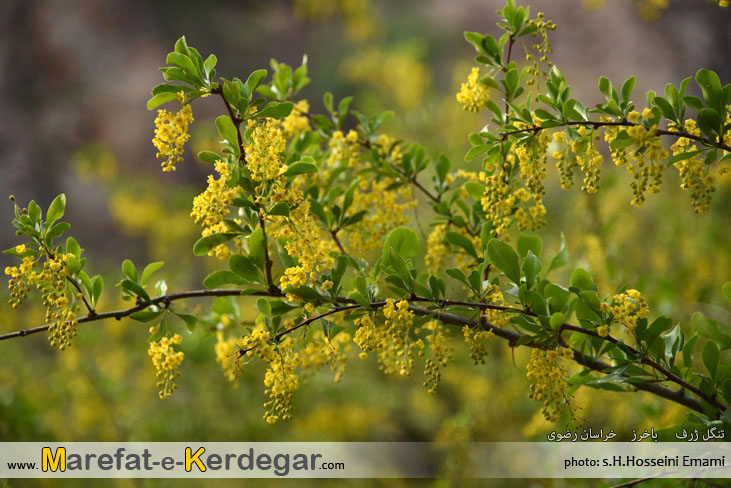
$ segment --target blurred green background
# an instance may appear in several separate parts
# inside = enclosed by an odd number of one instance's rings
[[[267,67],[272,57],[296,66],[307,53],[312,81],[302,94],[317,112],[322,111],[322,94],[355,95],[354,107],[370,115],[391,108],[397,113],[384,130],[391,135],[424,144],[433,155],[443,150],[458,168],[478,169],[461,162],[468,147],[467,134],[483,127],[487,115],[462,112],[454,97],[472,66],[473,49],[461,37],[464,30],[497,34],[494,11],[503,5],[498,1],[418,1],[354,0],[125,2],[80,0],[72,2],[6,0],[0,4],[0,86],[4,95],[0,119],[0,194],[14,194],[23,205],[33,198],[44,207],[61,191],[68,197],[66,220],[89,257],[89,272],[104,274],[107,285],[101,308],[109,310],[123,306],[112,284],[122,278],[118,266],[125,257],[140,263],[162,260],[168,264],[157,274],[175,291],[202,287],[200,280],[218,264],[213,258],[194,258],[190,249],[199,232],[189,216],[192,198],[202,190],[210,167],[197,162],[192,155],[215,141],[214,119],[222,107],[212,98],[198,102],[185,161],[174,174],[162,173],[151,142],[155,114],[144,109],[152,87],[163,80],[158,68],[181,34],[204,55],[217,54],[219,75],[229,78]],[[296,394],[294,419],[271,426],[263,422],[263,368],[248,364],[234,389],[223,375],[214,355],[215,335],[203,327],[184,337],[180,387],[170,400],[158,400],[153,367],[147,355],[147,326],[128,320],[82,325],[75,346],[62,354],[52,351],[42,334],[0,343],[0,441],[508,441],[541,440],[556,427],[544,421],[536,404],[527,398],[526,352],[495,341],[486,365],[473,366],[460,345],[436,396],[427,395],[419,374],[407,379],[381,376],[373,361],[352,359],[341,384],[334,384],[328,371],[314,377]],[[625,172],[604,165],[601,191],[595,196],[560,190],[554,169],[548,172],[546,202],[549,225],[540,231],[549,255],[558,249],[560,231],[565,231],[572,264],[592,270],[602,295],[612,293],[625,283],[641,290],[650,303],[651,315],[668,314],[685,327],[696,309],[727,324],[730,314],[719,293],[731,270],[729,180],[719,183],[710,214],[696,217],[673,169],[666,174],[663,191],[635,210]],[[701,67],[715,70],[724,82],[731,81],[729,11],[700,0],[670,1],[670,8],[652,10],[657,1],[521,1],[556,22],[551,60],[563,71],[577,98],[589,106],[601,100],[595,84],[602,74],[617,84],[636,74],[637,106],[644,107],[640,94],[650,89],[662,92],[665,82],[678,83]],[[582,389],[575,396],[583,426],[612,428],[629,436],[633,428],[668,427],[682,420],[684,409],[644,393],[624,394]],[[4,297],[0,302],[0,333],[42,324],[43,312],[34,299],[12,312]],[[18,243],[11,226],[12,205],[0,204],[0,246],[5,249]],[[411,217],[428,226],[429,209],[424,203]],[[211,301],[187,303],[187,310],[206,314]],[[13,262],[8,256],[0,255],[0,270]],[[458,476],[458,467],[449,465],[444,473]]]

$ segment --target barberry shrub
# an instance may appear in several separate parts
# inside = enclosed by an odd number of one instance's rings
[[[691,203],[687,211],[705,215],[720,179],[727,177],[731,155],[731,85],[723,86],[715,73],[704,68],[661,94],[649,92],[640,100],[634,92],[634,76],[617,86],[602,76],[597,87],[606,100],[592,108],[571,97],[571,85],[550,61],[552,21],[510,1],[497,13],[500,38],[467,31],[464,38],[476,51],[475,65],[455,98],[468,111],[486,113],[487,125],[468,136],[472,146],[464,160],[481,160],[481,172],[458,168],[445,155],[430,155],[418,144],[395,139],[382,130],[392,113],[370,116],[351,109],[351,96],[336,102],[329,92],[322,98],[327,113],[314,113],[299,93],[309,82],[306,57],[298,68],[272,61],[271,70],[256,70],[245,78],[218,78],[215,54],[205,58],[181,36],[161,69],[165,82],[153,88],[147,109],[158,110],[153,141],[164,172],[174,171],[183,161],[195,103],[216,103],[223,113],[214,120],[222,145],[197,153],[212,168],[205,190],[193,199],[190,216],[201,229],[192,253],[217,257],[221,266],[204,280],[205,289],[168,293],[164,281],[152,285],[151,276],[163,266],[159,261],[138,269],[129,259],[122,262],[121,292],[131,307],[106,313],[96,308],[104,288],[101,276],[89,276],[81,247],[73,237],[61,239],[71,225],[61,221],[67,200],[60,194],[45,212],[34,202],[15,206],[14,224],[22,241],[4,253],[17,257],[20,264],[6,268],[14,308],[36,287],[46,308],[46,325],[2,335],[3,340],[47,330],[50,346],[63,350],[71,346],[81,323],[127,317],[149,325],[149,355],[155,368],[160,398],[173,394],[184,354],[178,348],[183,339],[171,321],[175,316],[191,329],[206,324],[217,341],[213,355],[230,382],[247,373],[248,361],[264,361],[265,421],[272,423],[292,417],[292,397],[312,371],[329,366],[337,383],[350,359],[375,357],[382,373],[407,376],[422,368],[427,392],[434,394],[458,347],[464,347],[475,364],[484,363],[489,341],[504,340],[509,348],[532,348],[526,374],[531,383],[529,394],[548,421],[575,418],[574,394],[579,387],[650,393],[686,407],[690,424],[731,428],[727,405],[731,401],[730,336],[722,325],[702,316],[705,326],[693,334],[670,318],[655,315],[635,288],[600,289],[587,269],[574,268],[568,283],[552,281],[552,271],[569,263],[565,244],[552,256],[544,254],[542,238],[533,233],[551,218],[543,201],[549,164],[557,167],[560,187],[593,194],[601,190],[601,171],[607,158],[631,174],[632,205],[641,206],[649,193],[659,192],[667,171],[676,171]],[[196,297],[227,297],[256,305],[258,318],[248,325],[237,306],[217,307],[195,316],[176,310],[177,302]],[[419,224],[430,232],[423,237],[409,227],[408,210],[416,206],[419,193],[430,204],[432,216]],[[687,94],[691,83],[698,85],[702,98]],[[513,58],[519,50],[525,51],[525,64]],[[721,292],[731,302],[731,282]]]

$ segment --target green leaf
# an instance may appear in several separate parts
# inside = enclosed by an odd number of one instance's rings
[[[479,202],[480,201],[485,190],[485,186],[477,182],[468,181],[464,184],[464,188],[473,199]]]
[[[217,161],[222,159],[222,157],[216,153],[211,151],[202,151],[197,154],[198,158],[203,161],[214,165]]]
[[[548,270],[549,272],[554,269],[564,266],[568,263],[568,251],[566,245],[565,237],[563,233],[561,233],[561,242],[559,251],[552,260]]]
[[[260,269],[264,269],[265,261],[265,248],[267,245],[265,234],[261,227],[257,227],[251,234],[248,239],[249,255],[254,261]]]
[[[449,268],[444,271],[449,275],[449,276],[467,285],[467,281],[466,277],[462,271],[457,268]]]
[[[74,275],[81,270],[81,261],[75,256],[69,256],[66,261],[66,265],[67,271],[70,275]]]
[[[696,343],[700,335],[696,334],[692,338],[688,340],[683,348],[682,352],[683,356],[683,363],[685,367],[691,367],[693,362],[693,350]]]
[[[231,271],[225,270],[217,270],[210,274],[204,279],[203,283],[206,288],[213,289],[218,288],[223,285],[229,284],[238,285],[245,285],[250,282],[239,275]]]
[[[543,292],[545,297],[549,302],[550,309],[555,312],[562,311],[566,305],[570,297],[570,292],[557,284],[550,283],[544,288]]]
[[[506,275],[514,283],[519,284],[521,275],[518,256],[510,245],[497,239],[493,239],[488,242],[487,251],[490,263],[496,267]]]
[[[147,105],[147,110],[153,110],[159,106],[174,100],[177,98],[177,94],[170,92],[164,92],[153,96],[148,100]]]
[[[104,284],[102,276],[96,275],[92,280],[92,288],[91,292],[93,301],[96,305],[102,293]]]
[[[321,301],[325,298],[315,290],[307,286],[301,286],[299,287],[288,287],[282,292],[286,294],[291,293],[307,301],[314,302]]]
[[[154,262],[147,265],[144,269],[141,276],[140,283],[143,287],[146,285],[150,276],[164,265],[164,262],[158,261],[159,262]]]
[[[526,283],[529,289],[533,286],[540,271],[541,267],[540,262],[532,250],[528,250],[526,256],[523,261],[522,269],[524,274],[526,278]]]
[[[349,258],[341,255],[336,260],[331,273],[332,283],[333,281],[334,289],[338,287],[347,269]]]
[[[285,216],[285,217],[290,215],[290,208],[288,204],[284,202],[279,202],[272,207],[267,213],[268,215],[273,216]]]
[[[325,107],[328,111],[332,113],[334,110],[333,100],[333,96],[331,92],[326,92],[323,96],[323,103]]]
[[[137,283],[138,277],[136,269],[132,261],[128,259],[125,259],[122,264],[122,272],[133,282]]]
[[[696,81],[701,88],[706,105],[709,107],[718,108],[719,102],[723,102],[720,100],[721,90],[721,83],[717,74],[711,70],[705,69],[700,69],[695,76]]]
[[[82,251],[79,245],[76,240],[72,237],[68,237],[65,245],[65,249],[67,253],[71,253],[78,257],[80,257]]]
[[[725,298],[730,302],[731,302],[731,281],[729,281],[722,286],[722,292]]]
[[[450,231],[446,233],[445,237],[448,242],[465,250],[466,253],[478,260],[478,256],[473,244],[469,239],[462,235],[456,232]]]
[[[200,78],[200,74],[198,70],[193,62],[191,58],[183,54],[172,52],[174,53],[169,53],[166,59],[166,63],[172,65],[177,66],[187,71],[190,76],[197,80],[201,79]]]
[[[524,258],[528,253],[528,251],[532,251],[535,256],[540,256],[542,249],[542,240],[540,236],[534,235],[522,234],[518,237],[517,248],[518,246],[519,255]]]
[[[593,278],[591,274],[585,270],[581,268],[576,268],[573,272],[571,276],[570,281],[571,286],[576,287],[582,290],[595,290]]]
[[[257,309],[263,314],[269,318],[272,314],[272,310],[270,302],[266,299],[262,298],[259,298],[256,302]]]
[[[419,240],[417,235],[412,229],[405,227],[398,227],[390,232],[385,241],[382,254],[382,258],[385,262],[387,258],[389,249],[393,248],[396,253],[404,258],[412,257],[417,253],[419,245]]]
[[[731,336],[725,333],[718,322],[710,318],[706,317],[701,312],[695,312],[691,317],[691,327],[702,336],[713,340],[724,350],[731,348]]]
[[[292,163],[284,173],[285,176],[293,176],[301,174],[315,173],[318,172],[318,167],[314,163],[310,162],[302,161],[297,161],[299,162]]]
[[[714,133],[719,134],[721,130],[722,119],[719,113],[713,109],[709,108],[704,108],[698,112],[698,126],[703,133],[709,137],[713,137]]]
[[[652,102],[660,109],[662,113],[665,118],[672,121],[677,122],[677,118],[676,117],[673,109],[671,105],[667,100],[660,96],[656,96]]]
[[[603,94],[604,94],[607,99],[611,99],[611,83],[606,77],[602,76],[599,80],[598,87],[599,91]]]
[[[264,68],[253,72],[249,76],[244,86],[244,90],[247,97],[251,102],[252,95],[254,91],[261,83],[266,77],[267,72]]]
[[[190,55],[190,49],[188,48],[185,36],[181,36],[176,42],[174,46],[175,53],[176,52],[187,56]]]
[[[435,168],[438,178],[440,182],[444,182],[451,165],[450,160],[444,154],[440,154],[436,161]]]
[[[54,225],[47,231],[45,235],[46,239],[51,240],[60,236],[67,230],[72,226],[66,222],[59,222]]]
[[[253,260],[246,256],[238,255],[232,255],[229,260],[229,266],[232,271],[249,282],[255,282],[259,281],[259,276],[258,269]]]
[[[293,102],[271,102],[253,114],[253,118],[263,118],[268,117],[276,119],[280,119],[290,115],[294,107]]]
[[[627,101],[630,99],[631,93],[634,87],[636,79],[635,76],[632,76],[626,80],[623,84],[621,90],[623,100]]]
[[[404,258],[399,255],[393,248],[389,248],[388,263],[398,276],[407,286],[411,283],[412,279],[409,267]]]
[[[149,322],[156,319],[158,317],[163,313],[163,310],[155,311],[148,310],[138,311],[140,312],[131,313],[129,317],[134,320],[145,323]]]
[[[216,118],[215,122],[221,137],[227,141],[236,151],[237,149],[236,155],[240,154],[240,150],[238,142],[237,130],[230,117],[226,115],[222,115]]]
[[[191,334],[193,332],[198,321],[198,319],[196,316],[188,314],[183,314],[175,313],[176,316],[185,322],[188,329]]]
[[[238,235],[234,233],[216,233],[200,238],[194,245],[193,251],[195,256],[201,256],[206,254],[214,248],[219,245],[232,239]]]
[[[553,330],[558,330],[563,323],[565,322],[566,318],[564,314],[560,312],[557,312],[550,316],[550,325]]]
[[[354,300],[357,304],[366,309],[370,309],[370,304],[368,300],[364,295],[357,291],[353,291],[349,296],[352,300]]]
[[[720,352],[718,347],[712,339],[706,342],[702,351],[702,359],[704,364],[712,376],[710,377],[715,379],[718,367],[718,363],[720,358]]]
[[[153,88],[151,93],[153,96],[162,93],[177,93],[181,91],[188,93],[196,91],[196,90],[188,86],[176,84],[170,84],[164,83],[158,85]]]
[[[83,286],[83,288],[87,290],[88,294],[91,295],[93,286],[90,277],[83,271],[79,271],[77,275],[76,276]]]
[[[150,297],[144,289],[135,282],[128,279],[124,279],[120,284],[120,286],[134,296],[138,296],[148,302],[150,301]]]
[[[703,152],[705,150],[698,150],[696,151],[691,151],[678,154],[673,157],[669,162],[670,166],[671,165],[679,161],[691,158]]]
[[[41,214],[42,212],[40,206],[33,200],[31,200],[28,206],[28,215],[30,218],[32,223],[39,223],[41,218]]]
[[[60,194],[52,201],[48,209],[46,219],[46,225],[49,226],[55,222],[64,215],[66,203],[66,198],[65,194]]]
[[[477,156],[490,150],[492,146],[491,144],[482,144],[471,147],[464,157],[465,162],[469,162],[473,160]]]

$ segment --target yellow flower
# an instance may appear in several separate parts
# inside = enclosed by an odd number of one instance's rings
[[[459,93],[456,95],[457,101],[463,105],[464,110],[475,112],[480,111],[490,99],[490,89],[483,83],[479,82],[479,67],[473,67],[466,83],[462,83]]]
[[[159,159],[164,159],[162,166],[164,172],[174,171],[176,163],[182,162],[183,147],[185,143],[191,137],[188,133],[188,127],[194,120],[190,104],[184,106],[176,113],[170,113],[163,109],[158,110],[158,115],[155,121],[155,135],[152,142],[158,151],[156,157]]]
[[[159,395],[161,399],[169,398],[173,392],[177,387],[173,380],[181,374],[177,370],[184,358],[184,353],[179,351],[174,351],[173,345],[178,345],[182,343],[182,338],[178,333],[170,337],[162,337],[159,341],[151,342],[148,349],[148,353],[157,371],[156,376],[158,380],[156,384],[160,389]]]

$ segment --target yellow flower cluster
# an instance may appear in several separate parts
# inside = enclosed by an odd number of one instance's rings
[[[312,338],[300,352],[303,358],[303,367],[305,370],[318,368],[323,365],[329,363],[330,368],[334,375],[334,382],[338,383],[346,371],[348,354],[352,350],[351,339],[351,335],[344,331],[339,333],[332,338],[328,338],[322,331],[316,331]]]
[[[545,20],[545,14],[539,12],[536,19],[529,20],[529,23],[538,29],[533,33],[533,37],[541,36],[541,41],[531,47],[536,51],[537,56],[530,54],[526,54],[526,61],[532,61],[532,66],[528,68],[528,73],[532,77],[526,81],[528,85],[533,85],[539,78],[539,73],[546,77],[547,71],[540,72],[540,63],[545,63],[546,66],[550,67],[554,64],[548,60],[548,54],[554,51],[548,36],[548,31],[552,31],[556,29],[556,24],[550,20]]]
[[[712,194],[715,190],[715,175],[711,172],[710,167],[704,164],[701,154],[675,162],[674,166],[679,170],[681,181],[681,189],[691,190],[691,203],[696,213],[701,214],[707,213],[712,198]],[[681,137],[671,146],[673,156],[688,152],[696,151],[698,148],[692,139]],[[692,119],[687,119],[684,124],[684,130],[692,135],[699,136],[700,132],[696,125],[696,121]],[[669,124],[669,130],[680,130],[675,124]],[[731,136],[731,131],[727,131],[726,135]],[[730,122],[727,115],[727,123]]]
[[[567,137],[566,132],[562,131],[553,133],[553,139],[558,145],[559,149],[553,152],[552,156],[557,161],[556,166],[559,172],[560,180],[562,189],[570,189],[573,185],[573,171],[577,166],[576,158],[569,157],[569,147],[567,143]]]
[[[427,239],[427,249],[425,257],[425,263],[430,274],[438,274],[443,268],[445,262],[445,258],[447,254],[447,249],[445,242],[447,224],[438,224],[433,227]]]
[[[245,355],[250,358],[255,355],[267,363],[269,367],[265,374],[264,383],[266,388],[265,393],[270,399],[263,405],[267,410],[263,418],[266,422],[272,424],[280,420],[288,420],[291,416],[290,412],[292,408],[291,402],[294,393],[300,386],[299,377],[295,372],[296,368],[303,365],[302,357],[295,351],[296,339],[287,336],[275,345],[270,341],[271,336],[261,323],[247,336],[242,339],[241,349],[247,351]]]
[[[453,349],[447,336],[448,332],[438,321],[434,320],[425,323],[423,328],[432,332],[426,337],[433,357],[426,359],[424,373],[426,380],[424,384],[429,394],[435,394],[441,379],[441,369],[445,367],[451,362],[452,358]]]
[[[268,118],[262,123],[249,122],[252,143],[244,146],[247,157],[247,167],[252,173],[252,179],[261,183],[256,187],[256,204],[267,205],[277,203],[286,203],[292,207],[288,218],[272,217],[276,225],[271,235],[273,239],[286,239],[285,249],[290,256],[298,260],[298,265],[286,269],[280,281],[281,288],[306,286],[308,280],[313,282],[317,280],[317,273],[324,272],[332,267],[334,260],[330,255],[333,245],[330,241],[321,238],[321,230],[310,210],[310,204],[294,182],[292,187],[287,188],[287,182],[283,174],[286,170],[282,156],[286,142],[279,121]],[[291,292],[287,297],[291,302],[298,299]]]
[[[292,403],[293,393],[300,387],[299,377],[295,372],[296,368],[302,365],[302,359],[295,351],[296,340],[288,336],[279,343],[268,358],[269,368],[265,373],[264,384],[266,388],[265,393],[271,399],[263,405],[268,409],[263,418],[266,422],[272,424],[280,420],[287,420],[291,418]]]
[[[373,143],[377,148],[378,153],[381,159],[388,160],[394,163],[398,164],[401,160],[403,156],[400,145],[396,144],[396,139],[385,134],[380,134]]]
[[[171,337],[162,337],[159,341],[151,342],[149,346],[148,353],[157,371],[156,376],[158,380],[156,384],[160,389],[159,395],[161,399],[169,398],[177,387],[173,380],[181,374],[177,370],[184,358],[184,353],[173,348],[173,345],[178,345],[182,343],[182,338],[179,334],[175,334]]]
[[[359,327],[353,340],[363,351],[360,355],[361,359],[366,359],[368,351],[377,351],[378,357],[379,369],[386,374],[398,373],[403,376],[409,376],[413,369],[414,362],[412,349],[423,347],[423,342],[409,343],[409,332],[413,326],[414,313],[410,311],[408,302],[403,300],[396,303],[394,299],[388,298],[382,311],[385,318],[384,326],[378,327],[368,315],[356,319],[355,324]]]
[[[217,331],[217,342],[215,346],[216,362],[221,364],[225,377],[231,382],[236,381],[239,366],[240,368],[238,339],[235,337],[226,338],[223,331]]]
[[[333,247],[332,241],[321,238],[320,228],[311,214],[309,201],[305,200],[290,212],[288,224],[281,227],[273,234],[276,239],[284,239],[288,241],[285,248],[290,256],[298,259],[298,265],[286,269],[280,280],[281,288],[306,286],[308,280],[314,283],[318,278],[317,273],[322,273],[332,268],[335,259],[329,254]],[[298,299],[291,293],[287,295],[288,300],[293,301]]]
[[[362,211],[368,212],[361,221],[347,227],[346,237],[348,244],[348,249],[355,253],[362,255],[370,250],[382,247],[383,237],[396,227],[408,224],[409,218],[406,214],[407,210],[416,207],[418,201],[412,198],[412,192],[410,186],[404,186],[396,189],[386,190],[395,181],[390,178],[385,178],[379,181],[361,180],[353,195],[353,202],[348,212],[350,214],[355,214]]]
[[[358,135],[356,131],[350,130],[345,136],[341,130],[337,130],[333,134],[328,144],[330,151],[327,161],[327,167],[332,168],[337,167],[341,162],[345,162],[348,168],[355,168],[360,161],[359,147],[358,142]]]
[[[491,232],[496,237],[503,235],[511,224],[513,207],[516,201],[516,196],[512,194],[509,177],[511,164],[514,160],[514,154],[509,154],[503,163],[488,164],[486,167],[487,172],[480,172],[479,177],[481,182],[485,183],[485,192],[481,199],[481,204],[487,220],[492,223],[493,228]]]
[[[23,257],[20,267],[5,267],[5,274],[10,276],[9,285],[11,293],[10,303],[14,309],[24,300],[31,285],[35,285],[37,289],[41,292],[43,304],[46,309],[45,321],[50,324],[48,331],[48,339],[52,347],[57,347],[62,351],[71,345],[71,340],[76,334],[77,319],[76,314],[77,308],[67,294],[66,287],[67,283],[66,262],[70,254],[56,254],[49,257],[43,264],[43,269],[39,272],[33,270],[37,260],[30,256]],[[15,247],[16,252],[21,253],[26,252],[26,246],[22,244]],[[77,294],[76,299],[82,298]]]
[[[560,348],[547,350],[535,349],[531,352],[530,360],[527,366],[527,376],[531,381],[529,398],[542,403],[542,412],[547,421],[552,422],[558,421],[564,403],[570,406],[570,400],[567,396],[568,383],[566,379],[566,371],[560,366],[560,359],[574,359],[573,351],[568,348],[558,347]]]
[[[35,280],[33,269],[35,262],[34,258],[26,255],[23,259],[19,268],[14,266],[5,268],[5,274],[11,277],[8,284],[11,294],[10,303],[15,310],[23,301],[27,296],[30,285],[29,280]],[[15,247],[16,252],[22,254],[26,252],[26,246],[22,244]]]
[[[624,293],[617,294],[613,296],[611,303],[603,302],[600,309],[604,312],[609,312],[613,318],[617,323],[625,325],[628,331],[633,331],[637,326],[638,319],[646,319],[649,314],[649,309],[647,304],[639,291],[633,289],[629,289]],[[599,332],[600,336],[603,333]]]
[[[218,160],[215,164],[215,169],[219,176],[218,180],[212,175],[208,176],[208,185],[205,191],[194,198],[191,215],[196,223],[201,225],[205,228],[214,226],[220,223],[225,215],[229,214],[228,204],[229,206],[237,193],[236,189],[227,187],[227,183],[230,178],[230,169],[226,161]]]
[[[599,136],[594,134],[594,131],[588,129],[584,126],[580,126],[577,131],[581,138],[571,143],[571,149],[575,155],[575,165],[579,167],[584,174],[583,184],[580,190],[591,194],[598,192],[599,177],[601,172],[601,165],[603,161],[603,156],[594,148],[594,142]]]
[[[246,154],[246,167],[251,171],[252,179],[263,184],[266,180],[273,180],[277,178],[282,168],[282,153],[285,149],[286,141],[278,119],[266,118],[263,123],[259,123],[255,120],[249,120],[246,127],[251,133],[252,144],[244,144],[244,150]],[[257,193],[264,194],[261,184],[257,189]]]
[[[218,180],[212,175],[208,175],[208,186],[204,192],[195,197],[193,201],[193,207],[190,215],[196,223],[204,227],[201,233],[203,237],[216,233],[225,232],[226,228],[222,218],[229,213],[228,207],[237,195],[237,189],[228,187],[227,183],[230,178],[230,169],[226,161],[218,160],[215,164],[215,169],[219,176]],[[229,259],[231,252],[227,245],[223,243],[210,250],[208,255],[215,256],[220,259]],[[241,243],[238,239],[233,242],[237,248],[241,248]]]
[[[490,90],[488,86],[479,81],[479,67],[473,67],[469,75],[466,83],[462,83],[460,90],[456,96],[457,101],[462,105],[464,110],[474,112],[479,112],[486,104],[490,98]]]
[[[485,358],[488,354],[486,343],[495,336],[491,330],[474,329],[467,325],[465,325],[462,329],[465,342],[468,346],[470,351],[470,357],[474,362],[476,364],[485,364]]]
[[[283,131],[287,138],[294,138],[311,129],[308,116],[310,107],[308,101],[303,99],[294,104],[294,108],[290,115],[284,118],[281,123]]]
[[[188,133],[188,127],[194,120],[190,103],[182,107],[177,113],[171,113],[164,109],[158,110],[158,114],[155,120],[155,135],[152,141],[158,152],[156,156],[159,159],[165,159],[162,163],[163,171],[167,172],[176,170],[175,164],[184,161],[182,156],[184,145],[190,137]],[[179,102],[181,97],[179,93]]]
[[[665,167],[664,162],[668,157],[668,152],[661,146],[656,124],[648,128],[639,124],[627,128],[627,134],[635,139],[636,150],[629,151],[629,159],[630,163],[626,165],[627,171],[635,178],[631,185],[634,197],[631,203],[635,206],[640,206],[645,200],[644,192],[658,193],[662,182],[662,175]],[[637,122],[640,117],[639,112],[633,111],[628,116],[628,120]],[[641,116],[646,119],[653,116],[652,110],[645,108]],[[648,183],[651,177],[653,182]],[[619,165],[619,160],[614,162]]]
[[[545,189],[542,182],[546,176],[547,154],[548,146],[552,139],[550,134],[546,131],[541,131],[529,142],[522,142],[515,145],[514,150],[518,158],[520,170],[520,176],[524,181],[525,188],[521,188],[514,193],[518,200],[524,202],[530,202],[526,210],[522,207],[517,210],[515,215],[518,220],[518,229],[523,230],[531,230],[539,228],[546,224],[546,220],[542,218],[547,212],[542,200]],[[533,124],[539,126],[542,121],[533,114]]]

